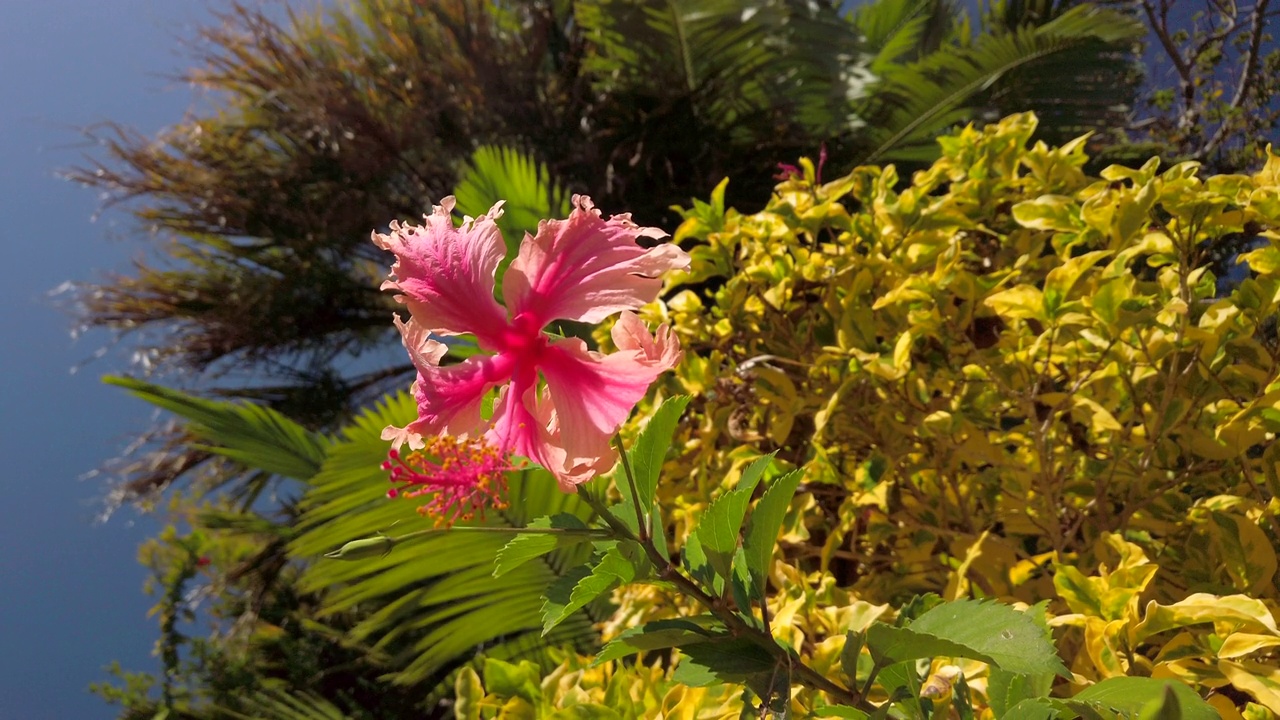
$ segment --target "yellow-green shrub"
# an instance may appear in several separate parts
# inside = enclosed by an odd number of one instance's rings
[[[693,688],[671,682],[669,672],[658,665],[606,663],[594,667],[589,659],[570,655],[556,669],[544,677],[538,665],[527,661],[516,664],[493,660],[484,660],[482,674],[465,667],[455,681],[455,717],[461,720],[572,719],[577,720],[663,717],[672,720],[730,720],[738,718],[742,709],[739,689],[724,685],[714,688]]]
[[[660,491],[680,537],[740,458],[770,451],[806,473],[784,544],[788,564],[845,589],[864,602],[898,604],[921,591],[1028,602],[1050,599],[1064,632],[1060,651],[1082,683],[1119,674],[1169,674],[1219,694],[1218,704],[1244,707],[1245,696],[1280,712],[1275,643],[1275,633],[1279,449],[1273,441],[1280,424],[1280,344],[1275,323],[1280,284],[1280,157],[1273,155],[1258,174],[1200,177],[1195,163],[1106,168],[1098,179],[1084,175],[1086,137],[1056,148],[1030,143],[1036,120],[1019,114],[995,125],[942,138],[943,158],[903,183],[893,167],[862,167],[826,185],[817,183],[812,165],[778,186],[770,205],[752,216],[723,207],[723,189],[687,212],[675,239],[691,251],[695,264],[654,311],[671,322],[687,352],[674,384],[695,397],[680,433],[684,443]],[[1201,608],[1188,626],[1154,631],[1149,617],[1191,604]],[[1271,619],[1240,622],[1235,599]],[[1239,276],[1219,277],[1235,268],[1230,247],[1243,247]],[[804,633],[793,642],[819,644],[826,638]]]

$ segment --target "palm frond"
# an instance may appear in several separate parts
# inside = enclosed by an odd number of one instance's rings
[[[577,4],[576,18],[594,49],[582,63],[601,93],[640,94],[673,102],[680,97],[692,99],[696,113],[712,126],[727,132],[764,112],[786,112],[789,118],[830,128],[845,126],[851,100],[861,95],[870,78],[863,70],[864,58],[855,28],[831,4],[776,0],[591,0]]]
[[[525,232],[536,233],[539,221],[546,218],[565,217],[569,212],[569,195],[556,178],[552,177],[545,164],[540,164],[532,155],[515,148],[486,145],[475,150],[464,169],[454,190],[457,211],[473,217],[486,213],[499,200],[505,201],[502,216],[498,222],[508,246],[508,255],[512,256]]]
[[[493,558],[509,537],[498,534],[440,531],[398,545],[387,556],[354,562],[322,561],[311,564],[302,577],[303,590],[325,589],[324,614],[353,610],[368,614],[352,631],[353,640],[371,642],[373,650],[389,655],[393,681],[403,684],[438,684],[450,671],[487,648],[504,645],[503,654],[565,644],[583,647],[595,641],[591,618],[583,614],[541,638],[541,590],[566,569],[586,561],[589,547],[565,548],[499,578],[493,578]],[[387,500],[387,474],[379,468],[388,448],[379,435],[387,424],[402,424],[413,416],[416,407],[408,394],[400,394],[358,417],[331,449],[323,470],[312,479],[290,552],[300,558],[315,558],[354,539],[421,528],[424,522],[409,502]],[[566,512],[588,519],[591,511],[574,495],[563,494],[544,470],[513,472],[509,487],[510,508],[490,514],[481,524],[519,528],[538,516]]]
[[[1097,49],[1099,42],[1113,48],[1133,41],[1142,29],[1124,14],[1085,5],[1072,8],[1040,26],[1026,25],[1000,34],[982,34],[970,44],[949,46],[895,72],[876,93],[863,114],[869,120],[868,135],[872,149],[861,161],[926,159],[934,154],[934,139],[949,126],[974,115],[973,102],[1007,74],[1055,58],[1067,58],[1085,48]]]
[[[947,0],[879,0],[857,6],[850,20],[862,35],[864,47],[872,56],[869,67],[872,72],[878,75],[891,72],[899,64],[916,60],[929,52],[937,50],[951,27],[954,10]]]
[[[1140,70],[1135,43],[1141,36],[1144,27],[1134,15],[1134,7],[1109,9],[1115,15],[1120,28],[1127,27],[1131,34],[1116,33],[1110,38],[1099,37],[1062,52],[1054,53],[1003,75],[991,87],[983,103],[998,117],[1029,109],[1034,110],[1040,121],[1039,136],[1049,143],[1062,143],[1090,131],[1124,126],[1129,112],[1136,101],[1140,82]],[[1067,3],[1060,0],[1021,0],[993,4],[990,15],[983,21],[990,28],[1010,28],[1051,22],[1067,12]]]
[[[175,413],[189,421],[186,430],[204,441],[189,447],[220,455],[254,469],[289,478],[307,480],[318,472],[326,456],[327,442],[323,436],[309,431],[278,412],[264,406],[203,399],[165,387],[130,378],[107,376],[103,382],[125,388],[132,394],[157,406]]]
[[[348,716],[339,708],[321,696],[308,693],[291,693],[282,691],[262,691],[253,694],[243,700],[242,711],[228,708],[219,708],[220,715],[238,720],[345,720]]]

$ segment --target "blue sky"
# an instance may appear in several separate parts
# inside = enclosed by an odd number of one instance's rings
[[[64,281],[100,278],[103,271],[124,268],[143,252],[124,213],[109,213],[92,223],[98,201],[93,192],[56,178],[56,170],[78,163],[91,150],[75,128],[111,118],[150,134],[182,116],[193,100],[188,88],[163,76],[186,65],[179,38],[192,36],[195,23],[210,16],[203,0],[10,0],[0,3],[0,262],[0,453],[5,460],[0,508],[0,625],[4,639],[0,660],[0,718],[18,720],[114,718],[113,709],[87,692],[88,683],[108,677],[103,669],[113,658],[134,669],[156,668],[151,650],[158,629],[147,613],[152,601],[140,592],[145,573],[135,562],[136,547],[156,524],[125,510],[105,524],[94,523],[106,488],[101,481],[78,478],[121,450],[131,434],[150,424],[149,408],[98,382],[99,375],[127,369],[124,351],[112,352],[72,375],[69,371],[109,341],[102,333],[71,340],[71,321],[46,294]]]

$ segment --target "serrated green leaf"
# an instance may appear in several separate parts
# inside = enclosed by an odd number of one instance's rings
[[[571,569],[554,581],[546,590],[542,609],[543,627],[544,634],[551,627],[569,615],[572,611],[568,609],[573,600],[573,594],[579,584],[592,578],[593,565],[583,565]]]
[[[858,631],[847,631],[845,638],[845,643],[840,654],[840,663],[848,684],[851,688],[857,679],[857,667],[859,658],[866,639],[866,633]]]
[[[753,599],[752,594],[753,581],[747,568],[744,549],[740,547],[734,553],[731,563],[731,570],[732,574],[730,587],[735,603],[746,613],[748,608],[752,606]],[[755,622],[755,617],[751,614],[750,619]]]
[[[755,583],[754,591],[757,597],[764,598],[769,567],[780,528],[802,476],[801,470],[795,470],[772,481],[752,511],[744,543],[747,566]]]
[[[639,497],[635,504],[645,509],[652,506],[662,465],[671,446],[672,438],[680,418],[691,399],[688,395],[669,398],[662,403],[640,433],[629,455],[635,476],[636,488]],[[624,498],[630,497],[630,489],[623,478],[618,487]]]
[[[1177,681],[1144,677],[1115,677],[1103,680],[1085,689],[1073,697],[1073,701],[1096,702],[1116,711],[1134,714],[1141,712],[1149,703],[1161,701],[1170,689],[1176,695],[1183,720],[1214,720],[1219,714],[1191,688]]]
[[[729,581],[732,576],[732,559],[739,546],[739,534],[753,490],[773,458],[771,454],[754,460],[743,472],[737,486],[713,501],[699,520],[694,534],[698,536],[709,563],[719,577]]]
[[[1138,720],[1182,720],[1182,716],[1180,704],[1177,694],[1171,686],[1166,686],[1163,696],[1159,699],[1148,702],[1138,716]]]
[[[1070,699],[1064,700],[1050,698],[1046,700],[1065,717],[1070,718],[1077,717],[1081,720],[1118,720],[1116,712],[1105,708],[1102,704],[1095,702],[1078,701]],[[1039,698],[1039,702],[1045,702],[1045,698]]]
[[[724,591],[724,579],[716,575],[707,557],[701,541],[696,533],[689,535],[683,548],[681,555],[682,562],[692,578],[706,587],[711,588],[717,597]]]
[[[627,629],[603,648],[593,660],[593,665],[632,655],[641,651],[679,647],[709,641],[724,635],[724,628],[718,619],[710,615],[654,621],[641,626]]]
[[[894,623],[895,627],[904,627],[926,612],[945,602],[937,593],[925,593],[912,596],[898,611]]]
[[[953,688],[953,703],[960,720],[974,720],[974,715],[971,695],[965,675],[962,671],[956,678]]]
[[[998,718],[1006,711],[1023,700],[1047,697],[1054,676],[1050,674],[1032,676],[1014,673],[995,667],[989,669],[988,686],[988,696],[991,707]]]
[[[878,711],[873,717],[887,717],[887,712],[891,706],[900,704],[912,710],[915,714],[910,717],[925,717],[922,710],[920,694],[922,689],[921,676],[917,671],[915,661],[895,663],[883,668],[877,677],[877,683],[890,697],[890,701],[880,708],[885,711],[885,715],[880,715]]]
[[[1059,711],[1050,701],[1041,698],[1021,700],[999,716],[1003,720],[1050,720],[1059,716]]]
[[[965,657],[995,664],[991,658],[963,644],[924,633],[915,632],[909,627],[899,628],[883,623],[875,623],[867,629],[867,646],[873,658],[878,664],[886,665],[910,660],[932,658],[941,656],[952,657]]]
[[[652,529],[650,537],[660,557],[669,559],[671,556],[666,535],[666,530],[662,523],[650,523],[655,526]],[[650,515],[651,518],[661,518],[661,508],[659,503],[655,501],[651,506]]]
[[[723,682],[742,683],[749,676],[761,673],[771,673],[774,669],[776,660],[768,651],[746,638],[725,637],[691,645],[681,648],[682,657],[672,677],[673,681],[696,687],[703,687]]]
[[[509,540],[498,553],[495,561],[493,573],[494,577],[499,577],[527,562],[559,548],[566,547],[591,540],[590,536],[582,534],[552,534],[533,533],[518,535]],[[543,516],[529,523],[528,527],[542,529],[551,528],[571,530],[586,530],[587,526],[581,519],[571,514],[562,513],[552,516]]]
[[[616,519],[633,534],[638,535],[639,531],[638,518],[633,501],[628,497],[624,497],[621,501],[609,507],[611,514]]]
[[[617,586],[630,582],[645,570],[639,566],[643,561],[643,553],[629,552],[628,546],[634,550],[634,543],[614,543],[597,562],[584,568],[587,572],[569,587],[558,582],[548,589],[547,598],[543,613],[543,635],[547,633],[571,614]]]
[[[1032,675],[1055,673],[1065,677],[1070,677],[1045,630],[1038,625],[1032,616],[1009,606],[989,601],[958,600],[941,604],[919,616],[908,626],[913,632],[928,635],[964,646],[974,653],[990,658],[989,663],[1008,671]]]

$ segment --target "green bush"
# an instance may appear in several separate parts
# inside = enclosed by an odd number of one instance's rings
[[[308,489],[290,526],[251,527],[279,535],[278,550],[301,565],[299,587],[315,598],[316,623],[429,708],[451,689],[457,717],[726,718],[745,714],[861,718],[1275,718],[1280,711],[1280,590],[1276,589],[1280,376],[1280,155],[1254,175],[1198,177],[1196,164],[1106,168],[1097,179],[1085,176],[1085,137],[1057,149],[1031,142],[1036,118],[1021,115],[940,139],[944,157],[902,184],[893,167],[863,167],[823,185],[808,160],[754,216],[723,207],[724,186],[688,211],[674,238],[691,252],[691,270],[669,279],[665,299],[646,308],[647,320],[669,322],[685,358],[623,430],[628,462],[570,496],[540,469],[512,473],[507,504],[475,527],[417,528],[411,504],[386,501],[382,428],[411,420],[415,400],[401,393],[333,437],[314,436],[279,414],[197,399],[134,381],[115,381],[188,419],[211,453],[302,482]],[[289,707],[320,707],[321,698],[264,688],[248,699],[213,698],[265,717],[297,717]],[[175,538],[181,559],[165,607],[175,607],[200,551]],[[244,525],[207,512],[198,522],[212,536]]]
[[[834,622],[837,591],[857,603],[900,605],[920,593],[1032,603],[1048,600],[1059,649],[1079,685],[1125,675],[1179,678],[1219,706],[1280,709],[1276,567],[1280,410],[1280,347],[1275,316],[1280,290],[1280,159],[1274,154],[1256,175],[1198,176],[1196,163],[1106,168],[1098,179],[1084,175],[1086,137],[1057,148],[1031,142],[1037,120],[1026,114],[940,139],[944,157],[903,184],[892,167],[860,167],[845,177],[820,185],[810,164],[778,186],[767,208],[751,216],[723,207],[723,184],[708,203],[696,202],[674,236],[695,260],[650,318],[670,320],[687,353],[672,385],[694,396],[659,492],[679,541],[744,457],[768,452],[805,474],[782,541],[786,562],[774,573],[773,630],[799,648],[836,653],[849,621]],[[647,597],[622,613],[661,612]]]

